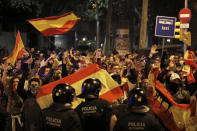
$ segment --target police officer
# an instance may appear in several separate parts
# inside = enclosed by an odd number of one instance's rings
[[[105,100],[99,98],[99,93],[101,89],[101,83],[99,79],[93,78],[89,78],[85,80],[82,85],[82,93],[77,97],[81,98],[85,98],[85,102],[83,102],[77,106],[75,110],[76,110],[80,117],[82,125],[83,131],[109,131],[110,127],[110,123],[112,128],[113,127],[112,122],[116,120],[116,118],[112,113],[112,108],[110,103]]]
[[[52,95],[54,103],[48,108],[43,110],[43,121],[44,131],[80,131],[80,120],[77,114],[71,107],[72,106],[71,103],[73,100],[75,94],[75,90],[70,85],[66,84],[59,84],[53,89],[52,94]]]
[[[115,126],[113,131],[139,131],[137,130],[144,131],[164,131],[164,130],[158,119],[154,116],[154,114],[147,105],[147,101],[146,94],[144,89],[139,87],[135,87],[134,89],[129,92],[128,103],[128,105],[124,111],[124,114],[120,115],[120,119],[119,117],[118,120]]]

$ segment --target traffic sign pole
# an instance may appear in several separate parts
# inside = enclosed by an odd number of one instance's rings
[[[185,8],[188,8],[188,0],[185,0]]]
[[[188,8],[188,0],[185,0],[185,8]],[[184,43],[184,54],[185,54],[187,47],[186,43]],[[187,28],[186,29],[185,27],[184,32],[187,32]]]
[[[166,38],[162,38],[162,58],[163,56],[163,55],[165,43]]]
[[[181,9],[179,13],[179,18],[180,22],[186,25],[187,23],[189,26],[189,22],[191,19],[191,10],[187,8],[188,6],[188,0],[185,0],[185,8]],[[183,41],[184,43],[184,54],[187,48],[187,46],[189,46],[192,44],[190,42],[192,41],[189,42],[189,40],[191,40],[186,37],[185,36]],[[184,28],[184,34],[187,34],[188,30],[187,29],[189,28]],[[186,45],[188,44],[190,43],[190,44],[190,45]],[[186,39],[188,40],[185,40]]]

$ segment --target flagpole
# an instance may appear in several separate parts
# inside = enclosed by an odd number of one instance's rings
[[[46,40],[48,40],[50,44],[55,45],[54,42],[49,39],[50,38],[46,36],[42,33],[41,32],[42,36],[45,36],[43,37],[48,39]],[[52,46],[50,45],[47,47],[50,48]],[[39,31],[39,30],[38,29],[38,31]]]
[[[50,45],[54,45],[54,42],[52,41],[51,40],[49,37],[44,37],[48,39],[49,43],[50,43],[49,48],[53,46]]]

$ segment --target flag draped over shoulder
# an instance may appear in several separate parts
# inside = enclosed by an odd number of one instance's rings
[[[16,39],[15,46],[13,51],[12,52],[6,59],[7,63],[11,63],[13,66],[15,64],[16,60],[23,57],[23,53],[27,52],[24,47],[21,37],[19,30],[16,37]]]
[[[191,84],[196,82],[196,81],[193,74],[193,70],[197,68],[197,65],[195,61],[193,60],[195,56],[195,53],[192,51],[188,51],[188,49],[184,55],[184,57],[185,67],[184,65],[185,69],[184,67],[185,70],[183,71],[187,72],[187,78],[188,84]]]
[[[161,120],[165,126],[167,128],[171,131],[197,131],[197,124],[196,126],[197,120],[197,116],[193,115],[194,110],[196,110],[197,109],[193,106],[189,104],[179,104],[175,101],[174,100],[172,96],[161,83],[159,83],[156,79],[156,77],[153,78],[156,80],[151,80],[153,81],[155,86],[155,90],[151,89],[153,88],[148,88],[149,103],[151,107],[154,112]],[[151,75],[155,76],[154,72],[152,72]]]
[[[64,14],[60,16],[55,16],[40,18],[28,20],[29,24],[30,23],[39,31],[45,36],[47,37],[53,35],[63,34],[70,30],[71,29],[72,29],[75,24],[80,18],[77,17],[73,12],[69,12],[69,13]]]
[[[38,93],[37,97],[37,101],[42,109],[48,107],[52,102],[52,94],[51,94],[53,89],[57,84],[64,83],[70,84],[74,89],[75,87],[76,95],[77,95],[81,93],[81,88],[83,81],[87,79],[88,78],[97,78],[101,81],[102,85],[102,89],[100,92],[100,98],[102,98],[110,102],[111,102],[123,96],[123,93],[117,82],[114,81],[111,77],[106,70],[100,69],[97,64],[92,64],[87,67],[80,70],[66,77],[56,81],[50,83],[41,87]],[[76,101],[75,99],[75,103],[79,104],[80,103],[80,99],[78,98]],[[76,105],[75,105],[73,106],[78,106]]]

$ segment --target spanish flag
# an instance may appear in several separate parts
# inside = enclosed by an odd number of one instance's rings
[[[193,69],[194,71],[197,67],[197,65],[193,59],[195,58],[195,53],[192,51],[188,51],[188,49],[184,55],[184,59],[185,65],[184,67],[188,67],[183,69],[187,69],[182,71],[186,72],[190,72],[187,74],[187,80],[188,84],[191,84],[196,82],[196,81],[193,74]]]
[[[102,85],[102,88],[99,95],[100,97],[110,102],[112,102],[122,97],[123,96],[123,92],[121,88],[119,87],[118,83],[114,81],[107,71],[100,68],[99,67],[97,64],[92,64],[87,67],[83,68],[76,72],[66,77],[61,79],[45,85],[41,87],[38,93],[37,97],[37,101],[41,108],[42,109],[49,107],[52,102],[53,102],[52,97],[52,91],[53,89],[57,84],[64,83],[70,84],[73,88],[75,88],[76,95],[82,94],[81,93],[81,87],[83,82],[88,78],[97,78],[101,81]],[[75,107],[83,100],[78,98],[74,101],[73,106],[74,107]]]
[[[80,18],[77,17],[73,12],[69,12],[69,13],[64,14],[60,16],[54,16],[42,18],[32,19],[27,21],[30,23],[39,31],[45,36],[47,37],[50,36],[54,35],[63,34],[70,30],[71,29],[72,29],[75,24]]]
[[[175,101],[173,97],[160,82],[156,80],[157,78],[155,74],[156,72],[151,72],[149,76],[153,75],[152,76],[152,79],[149,81],[152,81],[154,83],[155,87],[147,89],[148,90],[149,104],[151,108],[154,112],[160,119],[164,126],[170,131],[197,131],[197,123],[196,104],[196,100],[192,100],[190,104],[180,104]],[[154,90],[153,88],[154,88],[156,89]]]
[[[13,66],[15,64],[16,60],[23,57],[23,53],[27,52],[25,49],[21,38],[20,31],[18,31],[16,38],[15,48],[14,49],[10,55],[6,58],[7,63],[11,63]]]

